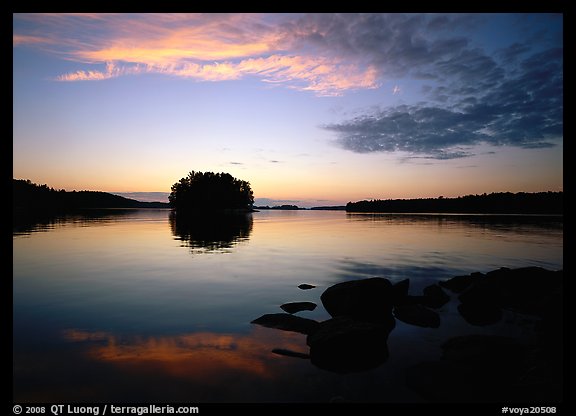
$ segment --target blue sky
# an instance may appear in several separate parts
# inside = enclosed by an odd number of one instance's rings
[[[226,172],[251,183],[258,203],[295,203],[302,206],[341,204],[359,199],[455,196],[476,193],[562,190],[563,114],[563,15],[554,14],[31,14],[13,15],[13,176],[58,188],[128,193],[140,200],[157,199],[190,170]]]

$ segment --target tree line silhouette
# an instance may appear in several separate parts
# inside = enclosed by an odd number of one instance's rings
[[[13,179],[13,207],[15,211],[32,211],[57,212],[75,209],[90,208],[167,208],[169,204],[160,202],[143,202],[100,191],[74,191],[68,192],[64,190],[57,190],[44,184],[40,185],[34,183],[29,180]]]
[[[191,171],[189,175],[173,185],[169,198],[170,204],[159,202],[143,202],[100,191],[73,191],[57,190],[44,184],[38,185],[29,180],[13,179],[13,212],[32,211],[50,213],[85,208],[164,208],[171,207],[177,211],[251,210],[255,201],[249,182],[237,179],[227,173],[199,172]],[[527,193],[523,192],[515,193],[510,192],[460,196],[456,198],[447,198],[443,197],[410,199],[366,200],[348,203],[345,208],[347,212],[425,213],[430,212],[460,213],[543,214],[563,214],[563,192],[552,192]],[[294,206],[285,206],[280,208],[298,208]]]
[[[517,193],[505,192],[476,195],[468,195],[455,198],[446,198],[442,196],[435,198],[372,200],[366,200],[355,202],[349,202],[346,206],[346,212],[378,212],[401,213],[425,213],[429,212],[440,213],[482,213],[505,214],[563,214],[563,192],[545,192],[529,193],[521,192]]]

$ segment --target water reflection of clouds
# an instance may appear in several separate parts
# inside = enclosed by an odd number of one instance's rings
[[[296,350],[302,349],[304,343],[302,334],[289,333],[279,334],[264,328],[255,328],[250,334],[242,334],[202,332],[165,336],[125,336],[118,334],[97,331],[93,332],[74,329],[69,329],[63,332],[63,337],[66,341],[83,344],[85,355],[95,361],[112,364],[125,371],[151,370],[172,377],[185,378],[192,382],[198,382],[221,385],[222,379],[233,374],[251,375],[261,379],[272,379],[282,366],[277,366],[283,359],[286,365],[293,364],[293,359],[277,356],[270,351],[280,346]]]

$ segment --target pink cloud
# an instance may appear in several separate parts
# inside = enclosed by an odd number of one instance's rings
[[[21,45],[34,45],[42,48],[39,32],[45,31],[45,39],[49,38],[52,45],[60,43],[61,49],[57,52],[70,60],[90,65],[106,64],[106,70],[83,69],[57,76],[57,81],[91,81],[144,73],[157,73],[202,81],[238,80],[248,76],[260,77],[264,82],[280,84],[293,89],[312,92],[320,96],[340,95],[346,90],[378,87],[378,71],[372,66],[350,60],[333,53],[324,55],[303,51],[294,40],[299,28],[268,23],[277,17],[246,14],[214,14],[202,15],[192,14],[104,15],[44,15],[42,20],[39,15],[25,15],[28,20],[34,20],[39,24],[34,35],[20,34],[14,36],[14,47]]]

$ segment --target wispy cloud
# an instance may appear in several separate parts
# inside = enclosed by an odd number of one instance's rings
[[[284,85],[298,90],[311,91],[318,95],[338,95],[349,89],[377,88],[379,75],[376,67],[361,61],[351,61],[330,50],[320,54],[307,51],[296,43],[296,34],[301,32],[300,25],[290,26],[267,23],[276,17],[246,14],[224,14],[194,15],[184,14],[104,15],[85,14],[32,15],[15,15],[15,21],[29,23],[16,26],[13,43],[15,47],[29,46],[42,48],[44,44],[50,44],[46,51],[60,54],[69,60],[84,64],[86,68],[55,76],[57,81],[91,81],[144,73],[156,73],[202,81],[219,81],[240,79],[249,76],[256,76],[269,83]],[[106,65],[104,70],[93,67]]]
[[[49,39],[40,36],[28,35],[24,35],[14,34],[13,37],[13,46],[26,45],[51,43]]]
[[[88,71],[81,70],[57,76],[55,80],[62,81],[91,81],[104,80],[117,77],[122,75],[143,73],[141,72],[147,72],[147,69],[141,66],[125,67],[119,67],[112,62],[106,63],[104,71],[92,70],[86,70]]]

